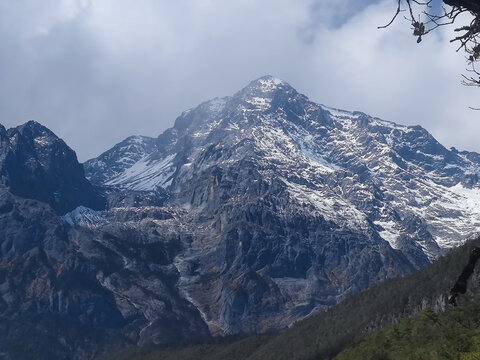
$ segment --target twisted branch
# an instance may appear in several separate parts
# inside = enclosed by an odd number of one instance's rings
[[[436,14],[431,12],[431,4],[433,0],[424,1],[414,0],[397,0],[397,9],[391,21],[386,25],[377,27],[382,28],[389,27],[396,19],[401,12],[405,12],[409,15],[404,17],[412,26],[413,33],[417,38],[417,42],[422,41],[422,36],[426,35],[440,26],[444,26],[454,24],[460,14],[469,13],[472,17],[471,24],[454,29],[459,35],[449,41],[459,43],[457,51],[464,50],[467,56],[468,72],[473,74],[469,76],[463,75],[463,79],[462,83],[467,86],[480,86],[480,73],[476,70],[475,66],[480,60],[480,0],[442,0],[450,8],[442,7],[442,13]]]

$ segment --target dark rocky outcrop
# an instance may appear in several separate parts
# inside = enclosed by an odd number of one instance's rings
[[[0,173],[3,184],[7,186],[12,193],[25,198],[29,198],[48,203],[59,214],[63,214],[81,205],[96,209],[104,208],[106,204],[99,191],[93,187],[85,177],[82,165],[78,163],[75,152],[70,148],[50,130],[36,122],[30,121],[25,124],[5,131],[3,126],[0,130]]]

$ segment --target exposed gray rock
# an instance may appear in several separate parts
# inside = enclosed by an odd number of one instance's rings
[[[124,221],[116,222],[110,217],[110,222],[77,222],[75,228],[71,228],[46,205],[34,200],[21,199],[2,189],[0,195],[0,317],[0,349],[14,358],[35,354],[35,359],[91,359],[100,352],[130,345],[148,343],[166,344],[197,340],[208,337],[209,333],[197,310],[179,295],[175,285],[178,280],[178,272],[172,264],[173,258],[184,246],[182,238],[172,234],[160,234],[158,224],[152,218],[131,223]],[[80,212],[85,216],[85,208]]]

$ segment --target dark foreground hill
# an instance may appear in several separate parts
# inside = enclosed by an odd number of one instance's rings
[[[360,341],[366,336],[392,324],[397,324],[377,335],[361,342],[358,346],[343,353],[339,359],[457,359],[446,355],[476,351],[480,337],[479,333],[480,315],[480,297],[471,302],[471,296],[479,290],[478,269],[470,279],[467,294],[460,299],[458,308],[454,309],[447,305],[448,292],[457,278],[466,262],[471,248],[480,245],[480,238],[454,250],[423,270],[408,277],[391,280],[349,299],[320,315],[298,322],[280,334],[247,337],[236,341],[213,345],[201,345],[189,348],[164,350],[148,348],[129,349],[103,358],[103,360],[150,360],[239,359],[257,360],[276,359],[332,359],[347,347]],[[420,350],[426,341],[432,341],[432,347],[427,348],[433,351],[437,351],[438,357],[408,357],[403,354],[424,354]],[[415,320],[408,320],[416,316]]]

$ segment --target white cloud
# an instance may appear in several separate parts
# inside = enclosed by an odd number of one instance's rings
[[[406,22],[400,21],[384,31],[376,27],[387,22],[395,11],[395,1],[343,0],[330,1],[314,0],[182,0],[175,1],[143,0],[133,2],[125,0],[82,1],[78,0],[20,0],[0,2],[0,122],[8,127],[17,125],[32,118],[43,123],[65,139],[77,152],[82,160],[96,155],[131,134],[157,135],[167,128],[182,111],[212,97],[230,95],[255,78],[268,73],[282,78],[315,101],[336,107],[361,111],[404,124],[421,124],[447,146],[480,151],[471,134],[477,128],[476,113],[467,108],[477,104],[478,90],[459,86],[464,60],[440,32],[428,36],[418,46]]]
[[[322,39],[316,43],[317,65],[317,78],[333,87],[337,91],[324,90],[320,87],[312,89],[311,98],[336,106],[356,109],[403,124],[421,124],[447,146],[455,146],[462,149],[480,150],[472,136],[472,130],[477,128],[476,114],[467,107],[477,102],[479,89],[466,88],[460,85],[460,75],[465,65],[464,54],[454,52],[456,47],[448,41],[453,35],[452,28],[444,28],[425,37],[421,44],[417,44],[406,22],[399,21],[386,30],[377,30],[376,25],[385,23],[392,14],[391,2],[387,1],[371,6],[351,19],[339,29],[322,31]],[[324,56],[320,49],[329,55]]]

